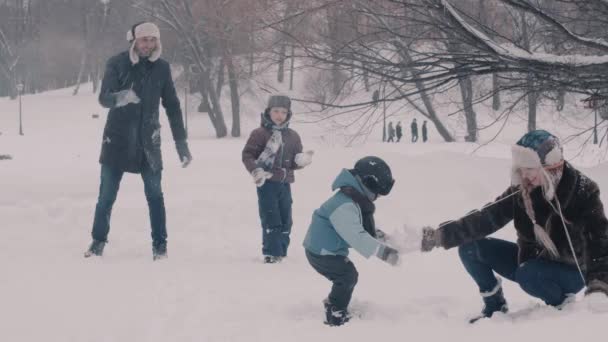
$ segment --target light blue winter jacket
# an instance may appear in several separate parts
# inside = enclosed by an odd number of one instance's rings
[[[337,191],[329,200],[322,204],[320,208],[314,211],[311,223],[303,243],[306,250],[318,255],[338,255],[347,256],[351,247],[367,258],[375,254],[382,244],[365,231],[362,221],[362,214],[358,205],[349,196]],[[348,170],[344,169],[335,180],[332,185],[332,190],[337,190],[342,187],[350,186],[365,195],[366,189]]]

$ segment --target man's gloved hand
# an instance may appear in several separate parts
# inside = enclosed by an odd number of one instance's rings
[[[430,252],[433,248],[441,246],[440,235],[437,230],[427,226],[422,228],[422,232],[421,251],[424,252]]]
[[[386,262],[392,266],[396,266],[399,262],[399,251],[387,245],[381,245],[378,249],[377,253],[377,257],[382,260]]]
[[[115,107],[122,107],[127,105],[131,103],[136,104],[140,102],[140,100],[136,93],[131,89],[125,89],[127,90],[122,90],[115,93],[114,94],[116,100],[115,105]]]
[[[263,186],[266,180],[272,177],[272,173],[268,172],[261,168],[255,168],[251,173],[252,176],[257,187],[259,187]]]
[[[300,167],[305,167],[311,164],[312,162],[312,157],[314,153],[314,151],[310,150],[305,152],[296,154],[295,157],[295,163]]]
[[[192,157],[186,140],[180,140],[175,142],[176,147],[179,158],[183,168],[187,167],[191,162],[192,161]]]

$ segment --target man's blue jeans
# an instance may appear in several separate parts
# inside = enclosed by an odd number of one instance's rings
[[[104,165],[101,166],[101,180],[98,201],[96,207],[92,232],[93,239],[106,242],[110,228],[110,221],[112,208],[117,196],[123,172]],[[166,218],[163,193],[161,186],[162,171],[153,172],[149,167],[145,167],[141,174],[144,184],[145,195],[148,203],[152,234],[153,243],[158,244],[166,242],[167,237],[166,224]]]
[[[467,271],[478,285],[480,292],[490,292],[498,285],[494,272],[510,280],[517,282],[524,291],[534,297],[539,298],[549,305],[556,306],[562,304],[569,294],[575,294],[583,288],[584,284],[578,271],[575,266],[559,262],[542,259],[532,259],[518,265],[518,248],[515,243],[491,238],[486,238],[459,246],[459,255]]]

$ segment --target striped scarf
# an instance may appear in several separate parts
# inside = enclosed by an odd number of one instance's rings
[[[272,135],[266,144],[265,148],[259,156],[256,161],[256,166],[261,168],[267,171],[271,171],[273,168],[278,150],[279,150],[283,143],[282,131],[288,126],[288,122],[281,125],[272,125]]]

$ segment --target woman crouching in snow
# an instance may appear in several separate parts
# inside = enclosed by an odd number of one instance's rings
[[[600,197],[598,185],[563,159],[561,146],[557,138],[544,130],[537,130],[525,134],[513,147],[512,185],[492,203],[457,220],[448,222],[435,229],[427,227],[423,229],[422,251],[427,252],[436,247],[452,248],[458,246],[459,255],[465,268],[478,286],[485,305],[480,316],[472,319],[471,324],[481,318],[490,317],[496,312],[508,311],[500,281],[494,273],[517,283],[526,293],[542,300],[548,305],[559,307],[566,303],[567,299],[586,287],[585,295],[593,294],[604,306],[608,300],[608,224]],[[512,220],[517,232],[517,243],[485,237],[507,225]]]

